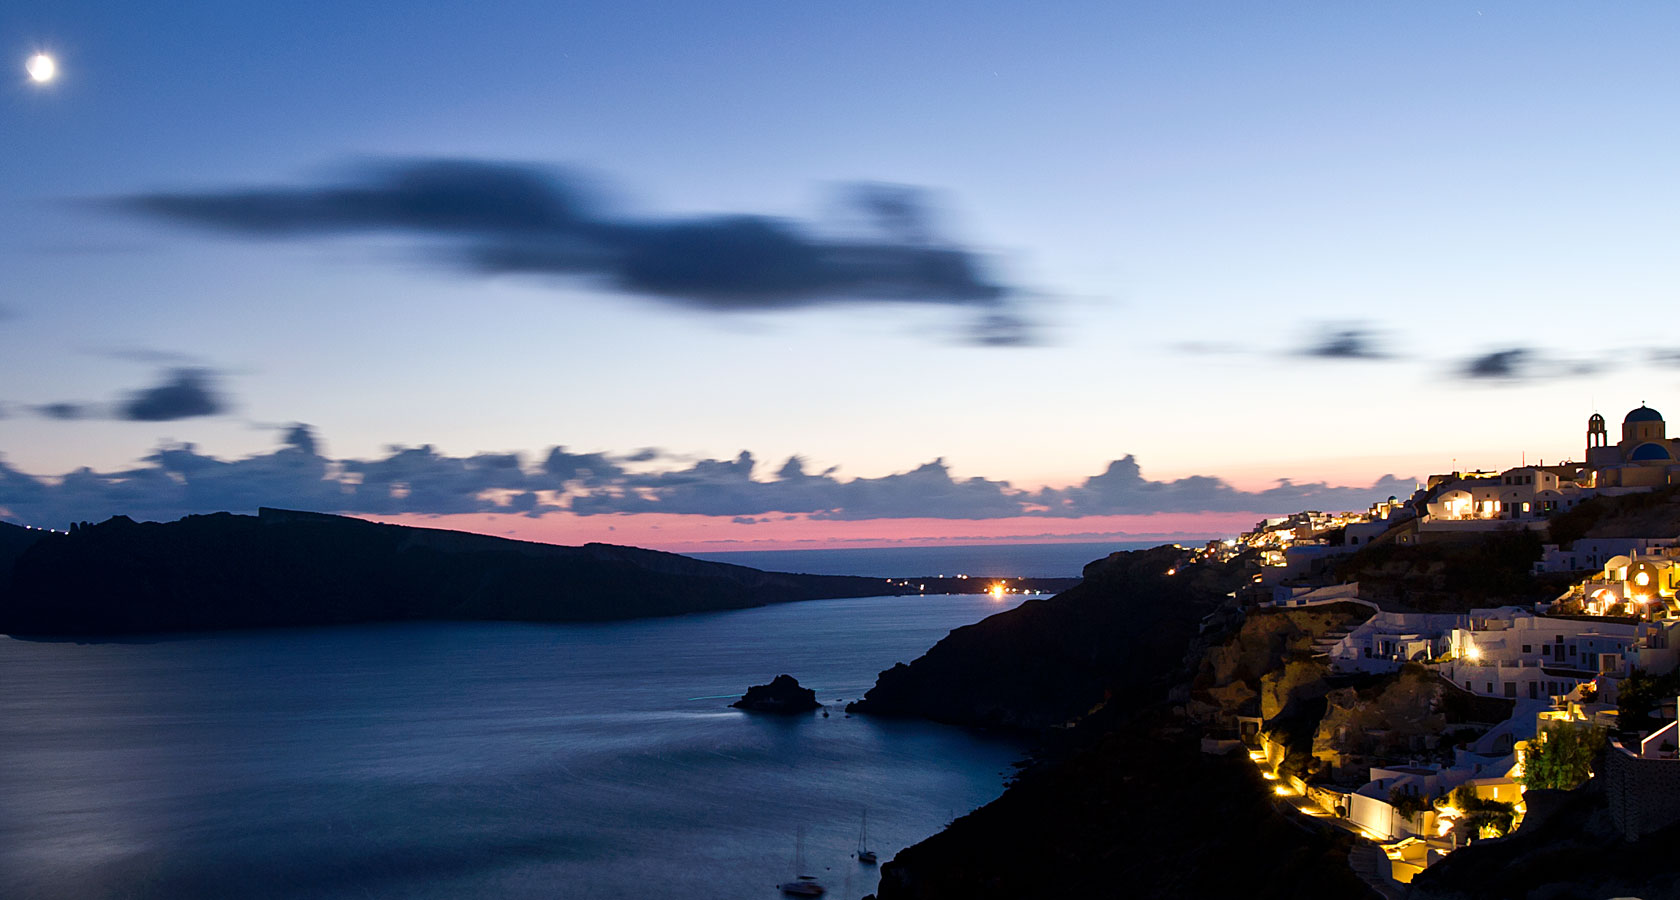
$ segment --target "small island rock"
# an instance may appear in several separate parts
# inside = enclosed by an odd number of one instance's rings
[[[821,708],[822,704],[817,702],[814,690],[801,687],[795,678],[785,673],[773,679],[769,684],[751,686],[743,697],[730,706],[751,711],[781,713],[799,713]]]

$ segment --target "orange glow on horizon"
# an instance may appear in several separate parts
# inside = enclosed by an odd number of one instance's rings
[[[687,553],[760,550],[952,546],[982,544],[1158,541],[1194,544],[1215,537],[1233,536],[1252,527],[1263,514],[1252,512],[1104,516],[1068,519],[1029,517],[980,520],[915,519],[819,520],[797,515],[770,523],[741,524],[728,517],[647,513],[586,516],[552,514],[537,518],[508,514],[358,516],[367,520],[419,527],[465,531],[529,541],[567,545],[601,542]]]

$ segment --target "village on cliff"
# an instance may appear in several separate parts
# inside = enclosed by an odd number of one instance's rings
[[[1376,881],[1404,882],[1469,842],[1493,840],[1550,817],[1564,792],[1593,779],[1605,795],[1614,830],[1629,841],[1680,820],[1680,727],[1676,707],[1680,666],[1680,438],[1668,438],[1662,415],[1644,405],[1628,413],[1613,444],[1601,415],[1589,418],[1583,461],[1433,475],[1409,498],[1391,498],[1359,513],[1304,512],[1265,521],[1237,539],[1211,542],[1185,560],[1228,561],[1247,555],[1259,565],[1250,582],[1231,596],[1244,618],[1238,640],[1211,653],[1195,686],[1177,697],[1185,714],[1208,726],[1202,749],[1213,754],[1246,751],[1290,811],[1355,832]],[[1257,673],[1241,645],[1269,641],[1290,647],[1282,662]]]

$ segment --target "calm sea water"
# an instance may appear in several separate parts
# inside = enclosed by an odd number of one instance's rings
[[[891,577],[965,574],[982,577],[1080,577],[1084,565],[1117,550],[1144,549],[1171,542],[1149,541],[1141,542],[1118,542],[907,547],[873,549],[853,548],[812,550],[738,551],[687,554],[700,558],[780,572]]]
[[[0,898],[774,898],[773,884],[794,875],[795,834],[803,828],[806,869],[847,900],[875,889],[876,871],[850,859],[865,807],[873,846],[886,858],[997,795],[1020,746],[942,726],[817,714],[782,720],[725,708],[746,686],[788,671],[829,701],[860,696],[881,669],[918,655],[950,629],[1015,605],[972,596],[850,599],[612,625],[429,624],[233,633],[133,643],[48,643],[0,639]]]

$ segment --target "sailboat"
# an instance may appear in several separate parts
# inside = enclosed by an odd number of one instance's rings
[[[857,860],[863,864],[877,864],[877,855],[874,851],[867,848],[867,808],[863,812],[857,851],[855,855]]]
[[[776,887],[785,895],[803,897],[820,897],[826,893],[826,889],[811,875],[797,874],[804,868],[803,855],[803,841],[804,829],[801,825],[796,832],[796,853],[795,868],[796,876],[794,880],[782,883]]]

